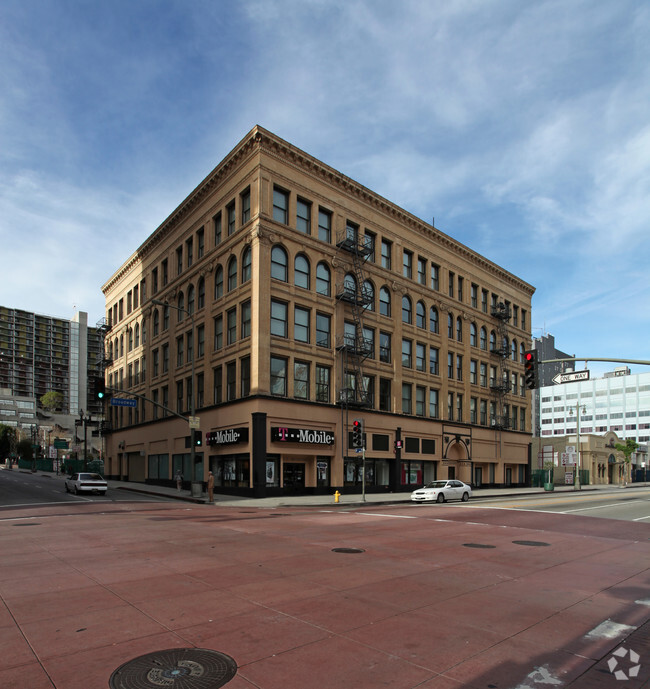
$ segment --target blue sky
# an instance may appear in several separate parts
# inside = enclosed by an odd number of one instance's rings
[[[0,241],[2,261],[1,305],[68,318],[77,310],[87,311],[93,323],[105,314],[101,285],[254,125],[258,123],[425,220],[535,286],[532,317],[533,335],[554,334],[559,349],[581,356],[650,360],[650,3],[625,0],[502,0],[112,0],[106,4],[84,0],[4,0],[0,7]]]

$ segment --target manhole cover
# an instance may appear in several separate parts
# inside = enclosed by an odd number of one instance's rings
[[[514,544],[528,546],[539,547],[550,546],[550,544],[545,542],[532,541],[524,540],[516,540],[512,542]]]
[[[365,550],[356,548],[346,548],[342,547],[340,548],[335,548],[331,550],[333,551],[331,552],[352,554],[361,553],[365,552]]]
[[[463,545],[464,547],[473,548],[480,548],[489,549],[496,548],[496,546],[487,544],[473,543],[464,543]]]
[[[112,673],[109,683],[110,689],[157,689],[161,687],[169,689],[217,689],[224,686],[237,674],[237,664],[231,657],[219,652],[205,649],[181,648],[160,651],[140,656],[125,663]]]

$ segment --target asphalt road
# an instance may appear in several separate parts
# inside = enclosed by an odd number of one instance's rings
[[[467,507],[474,507],[543,512],[622,520],[650,524],[650,487],[646,488],[622,489],[593,492],[587,491],[525,496],[515,498],[511,496],[504,498],[486,498],[472,502]]]
[[[106,496],[94,495],[75,495],[67,493],[64,486],[64,476],[59,477],[28,473],[14,469],[0,471],[0,508],[7,507],[36,506],[43,505],[100,502],[108,503],[115,502],[169,502],[165,497],[111,490],[107,492]]]

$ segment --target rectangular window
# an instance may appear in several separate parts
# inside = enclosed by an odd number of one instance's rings
[[[242,192],[240,199],[241,201],[241,221],[242,225],[246,224],[250,220],[251,214],[251,199],[250,190],[249,188]]]
[[[453,298],[454,296],[455,274],[451,271],[449,271],[448,276],[448,295]]]
[[[228,237],[235,233],[236,227],[236,210],[235,201],[233,200],[226,208],[227,230]]]
[[[234,344],[237,340],[237,315],[236,308],[234,308],[227,311],[227,344]]]
[[[216,246],[220,244],[222,239],[222,215],[220,211],[213,217],[214,229],[214,245]]]
[[[366,229],[365,232],[365,240],[364,245],[370,252],[367,260],[374,263],[376,259],[375,253],[376,249],[376,234]]]
[[[178,247],[176,251],[177,267],[177,275],[181,275],[183,270],[183,249],[181,245],[180,247]]]
[[[329,403],[330,399],[330,368],[322,365],[316,364],[316,401],[320,402]]]
[[[288,337],[288,305],[284,302],[273,300],[271,302],[271,334],[285,338]]]
[[[380,332],[380,346],[379,357],[381,362],[387,363],[391,363],[391,334],[384,332]]]
[[[489,312],[488,311],[488,291],[484,289],[481,292],[481,310],[485,313]]]
[[[331,319],[329,315],[318,313],[316,315],[316,346],[328,348],[330,347],[330,327]]]
[[[157,293],[158,289],[158,269],[153,267],[152,272],[152,292],[153,294]]]
[[[429,416],[432,418],[439,418],[439,391],[435,389],[429,389]]]
[[[407,383],[402,383],[402,413],[408,414],[412,414],[412,385]]]
[[[132,292],[129,290],[127,294],[126,308],[126,312],[128,316],[132,311]]]
[[[287,362],[286,358],[271,356],[270,377],[271,394],[279,396],[287,396]]]
[[[415,414],[418,416],[425,416],[426,392],[426,387],[420,386],[416,386],[416,397]]]
[[[205,247],[205,242],[204,229],[202,226],[197,232],[197,259],[204,257]]]
[[[481,362],[479,366],[479,383],[481,387],[487,387],[487,364]]]
[[[159,375],[159,351],[157,348],[152,350],[152,366],[153,372],[152,374],[154,378]]]
[[[456,419],[459,423],[463,421],[463,395],[459,394],[458,393],[456,401]]]
[[[223,390],[222,371],[222,367],[218,366],[213,369],[213,402],[216,404],[221,403],[223,398]]]
[[[421,343],[416,343],[416,370],[421,371],[426,371],[426,345]]]
[[[475,424],[477,423],[477,398],[470,398],[470,423]]]
[[[193,262],[193,238],[186,239],[186,259],[188,268],[192,266]]]
[[[246,300],[241,306],[241,338],[243,339],[251,335],[251,302]]]
[[[460,275],[457,279],[457,293],[458,299],[461,303],[462,302],[464,298],[464,280]]]
[[[375,330],[371,328],[363,327],[362,332],[363,339],[362,346],[363,352],[368,355],[368,358],[373,359],[375,358]]]
[[[213,318],[214,324],[214,351],[220,350],[223,346],[223,315],[219,315]]]
[[[250,357],[246,356],[248,357],[243,357],[240,361],[240,377],[241,397],[247,397],[250,393]]]
[[[319,207],[318,222],[319,223],[318,230],[318,239],[327,243],[331,243],[331,232],[332,216],[330,212]]]
[[[187,348],[187,353],[186,360],[188,363],[192,361],[194,357],[194,346],[193,348],[194,343],[193,332],[191,331],[186,334]]]
[[[204,406],[204,373],[198,373],[196,379],[197,386],[196,397],[196,409],[200,408]]]
[[[403,251],[403,276],[409,279],[413,278],[412,277],[413,259],[413,253],[405,249]]]
[[[412,368],[412,341],[403,338],[402,343],[402,367]]]
[[[183,381],[178,381],[176,385],[177,389],[177,393],[176,397],[177,401],[176,403],[177,409],[177,413],[181,413],[184,411],[183,406],[184,402],[183,391]]]
[[[487,425],[487,400],[480,400],[480,405],[479,409],[480,409],[479,423],[484,426]]]
[[[236,399],[236,362],[231,362],[226,365],[226,401],[231,401]]]
[[[440,268],[437,264],[432,263],[430,267],[431,271],[430,280],[430,285],[433,290],[439,291],[439,276]]]
[[[470,383],[476,385],[478,381],[478,362],[475,360],[470,360]]]
[[[422,258],[423,257],[418,257],[418,269],[417,267],[418,275],[418,280],[419,284],[426,285],[426,267],[427,263],[426,259]]]
[[[288,208],[289,196],[287,192],[274,186],[273,193],[273,218],[274,220],[283,224],[288,224]]]
[[[474,308],[478,308],[478,287],[476,284],[472,284],[471,287],[471,306]]]
[[[306,234],[311,234],[311,203],[299,198],[298,197],[296,204],[296,229]]]
[[[454,375],[454,357],[453,353],[449,352],[448,355],[448,373],[447,375],[449,379],[453,379]]]
[[[392,257],[392,244],[389,240],[382,239],[381,244],[381,265],[383,269],[391,270],[392,264],[391,255]]]
[[[294,397],[300,399],[309,399],[309,380],[310,366],[308,362],[294,361]]]
[[[162,372],[166,374],[169,370],[169,344],[164,344],[162,347]]]
[[[447,419],[453,422],[454,400],[454,393],[448,393],[447,406]]]
[[[463,380],[463,356],[461,355],[457,355],[456,360],[456,378],[459,382]]]
[[[197,327],[197,356],[200,358],[204,356],[205,350],[205,325],[201,325]]]
[[[434,347],[430,347],[429,354],[429,373],[435,375],[439,375],[439,349]]]
[[[379,385],[379,409],[382,411],[391,411],[391,380],[384,378],[380,378]]]
[[[177,347],[177,362],[176,366],[181,367],[184,363],[184,340],[183,336],[179,336],[176,341]]]
[[[168,283],[169,276],[168,271],[168,263],[167,259],[164,259],[161,264],[162,278],[162,286],[166,286]]]
[[[296,306],[294,308],[294,338],[296,341],[308,343],[310,342],[310,310],[302,307]]]

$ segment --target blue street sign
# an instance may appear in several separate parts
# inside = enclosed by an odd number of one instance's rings
[[[110,401],[111,406],[131,407],[133,408],[137,407],[137,399],[132,399],[118,398],[112,397]]]

